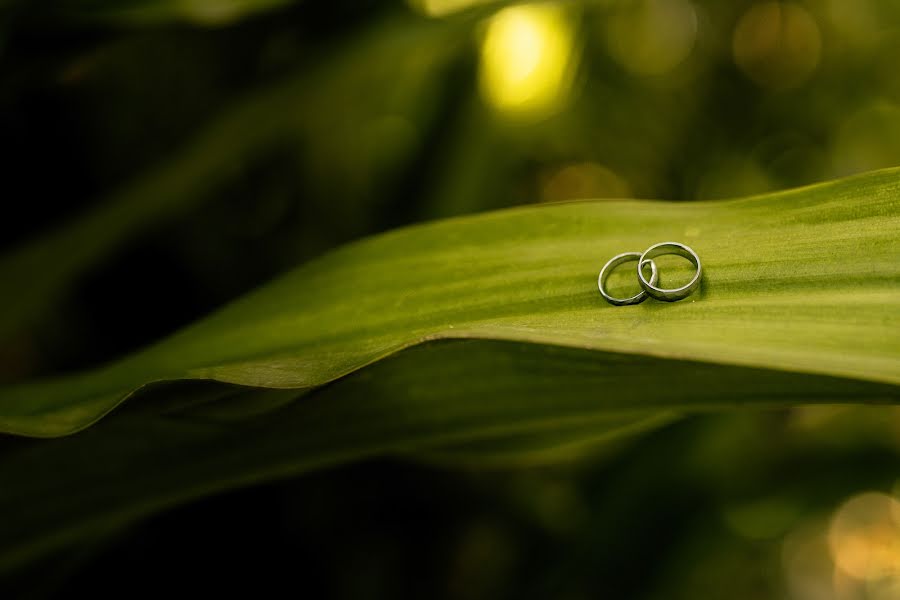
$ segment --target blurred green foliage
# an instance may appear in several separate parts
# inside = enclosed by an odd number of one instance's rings
[[[288,267],[347,240],[404,223],[524,203],[584,197],[653,197],[673,200],[747,195],[898,164],[900,157],[900,89],[894,67],[900,55],[898,8],[891,3],[835,0],[786,5],[792,11],[769,11],[739,28],[764,3],[663,1],[563,3],[555,32],[569,47],[572,75],[558,105],[530,119],[511,119],[487,100],[477,81],[486,68],[480,51],[497,4],[430,1],[409,7],[400,3],[310,3],[184,0],[163,3],[72,0],[48,8],[13,2],[9,9],[0,96],[10,189],[20,190],[15,219],[4,219],[2,245],[13,252],[0,261],[0,276],[19,292],[4,299],[0,333],[16,342],[4,345],[6,380],[97,363],[170,331]],[[162,286],[188,288],[165,307],[177,318],[119,327],[109,322],[116,308],[103,305],[103,281],[91,286],[89,277],[103,268],[131,270],[113,257],[122,252],[138,254],[146,275],[158,275]],[[761,42],[738,53],[736,31],[749,28]],[[440,18],[425,15],[460,5],[464,9]],[[104,341],[93,328],[124,338]]]
[[[590,0],[560,3],[550,29],[497,26],[501,3],[274,0],[71,0],[49,3],[0,1],[0,133],[3,139],[4,213],[0,228],[0,381],[13,382],[94,366],[153,342],[275,275],[338,244],[407,223],[525,203],[626,196],[684,201],[759,193],[900,164],[900,3],[876,0],[810,0],[786,3],[701,0]],[[899,417],[894,409],[819,409],[695,418],[621,445],[605,446],[564,464],[479,470],[379,461],[215,498],[146,522],[103,533],[10,579],[10,595],[59,596],[86,590],[117,590],[111,571],[160,593],[180,574],[215,590],[289,584],[315,598],[793,598],[799,600],[885,600],[897,597],[897,511],[870,508],[858,538],[886,549],[863,574],[828,528],[845,500],[868,490],[897,494]],[[551,32],[567,68],[542,70],[539,52],[532,64],[559,92],[525,112],[494,101],[486,74],[485,41],[492,32],[512,32],[513,58],[531,55],[518,45],[535,31]],[[34,443],[2,438],[0,452],[25,452]]]

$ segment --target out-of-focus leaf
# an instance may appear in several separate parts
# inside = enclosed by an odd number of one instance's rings
[[[269,12],[297,2],[300,0],[128,0],[120,2],[113,2],[106,0],[68,0],[57,4],[53,15],[58,18],[76,22],[99,22],[130,26],[155,26],[174,23],[187,23],[205,26],[218,26],[227,25],[254,15]]]
[[[64,435],[89,425],[139,388],[155,381],[205,379],[259,387],[313,389],[424,341],[457,338],[526,342],[625,354],[824,375],[897,385],[900,373],[900,170],[887,170],[837,182],[741,200],[680,204],[640,201],[589,202],[522,208],[412,227],[352,244],[310,263],[147,350],[102,369],[59,380],[8,387],[0,392],[0,428],[11,433],[39,436]],[[596,290],[596,273],[609,256],[671,239],[689,243],[705,261],[702,291],[688,300],[672,304],[650,301],[630,308],[605,305]],[[643,377],[653,409],[669,408],[667,382],[650,369]],[[787,406],[795,401],[790,387],[777,396],[763,399]],[[563,382],[548,373],[548,395]],[[643,408],[626,397],[618,408]]]
[[[316,67],[253,94],[220,112],[172,157],[104,200],[93,210],[0,259],[0,287],[16,291],[0,296],[0,338],[5,338],[40,318],[82,274],[143,232],[185,214],[213,198],[214,192],[239,167],[275,145],[305,139],[316,139],[317,155],[328,168],[327,175],[337,181],[347,180],[346,171],[358,172],[366,166],[353,163],[348,147],[361,142],[339,134],[349,127],[359,132],[386,115],[408,119],[411,126],[422,126],[430,117],[434,75],[455,54],[456,44],[449,38],[455,24],[402,20],[378,24],[371,32]],[[354,102],[361,92],[368,94],[368,103]],[[394,78],[391,88],[379,87],[379,82]],[[384,156],[378,167],[385,168]]]
[[[80,0],[65,0],[53,6],[50,15],[55,18],[77,23],[101,23],[132,27],[144,27],[180,23],[210,27],[227,26],[254,16],[276,11],[300,3],[301,0]],[[512,0],[466,0],[455,2],[436,2],[416,0],[410,3],[411,8],[424,15],[435,17],[444,17],[463,12],[484,13],[486,8],[511,4]]]
[[[215,387],[160,390],[130,404],[96,426],[75,435],[52,440],[18,440],[0,458],[0,513],[16,517],[0,520],[0,571],[14,568],[60,546],[192,498],[374,456],[397,455],[469,461],[483,453],[491,460],[503,454],[523,458],[640,428],[670,420],[675,412],[716,410],[826,402],[886,402],[898,399],[894,385],[818,375],[519,342],[478,340],[447,340],[427,343],[399,353],[291,402],[292,391],[259,389],[229,390],[224,398]],[[223,403],[239,406],[282,405],[281,409],[236,421],[216,409]]]

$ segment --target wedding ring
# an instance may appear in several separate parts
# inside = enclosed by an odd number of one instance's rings
[[[608,261],[601,270],[598,279],[598,285],[601,295],[611,304],[619,306],[637,304],[644,301],[647,297],[647,293],[642,291],[631,297],[623,299],[613,297],[606,291],[605,287],[606,281],[612,271],[618,266],[624,263],[635,261],[640,261],[638,266],[643,267],[649,263],[651,271],[650,278],[650,282],[655,285],[658,280],[658,274],[657,267],[654,261],[650,260],[643,260],[640,252],[627,252],[615,256]],[[639,275],[642,268],[638,268]]]
[[[686,245],[676,242],[662,242],[649,247],[639,258],[639,266],[648,261],[652,263],[652,259],[664,255],[673,254],[681,256],[689,260],[696,268],[696,272],[691,280],[684,286],[669,289],[657,287],[657,282],[652,275],[649,281],[645,278],[641,268],[636,269],[641,287],[652,298],[663,301],[673,302],[687,297],[699,288],[701,280],[702,270],[700,259],[696,253]],[[656,270],[654,265],[654,275]]]

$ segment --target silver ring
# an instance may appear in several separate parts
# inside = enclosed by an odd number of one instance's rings
[[[678,288],[666,289],[657,287],[651,276],[650,282],[646,280],[640,268],[637,271],[640,284],[643,290],[651,297],[658,300],[672,302],[686,298],[699,288],[701,280],[702,270],[700,259],[696,253],[686,245],[676,242],[662,242],[649,247],[640,257],[639,264],[662,255],[673,254],[686,258],[696,266],[696,272],[690,282]]]
[[[608,261],[601,270],[598,279],[598,287],[601,294],[610,304],[620,306],[636,304],[644,301],[648,296],[643,290],[631,297],[624,299],[616,298],[610,295],[605,289],[605,283],[611,272],[619,265],[627,262],[638,261],[641,259],[641,253],[637,252],[627,252],[615,256]],[[658,280],[658,271],[655,262],[651,260],[639,262],[640,267],[649,262],[651,269],[651,275],[650,280],[654,285]],[[642,271],[639,267],[638,272]]]

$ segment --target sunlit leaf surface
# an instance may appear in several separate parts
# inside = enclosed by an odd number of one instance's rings
[[[206,379],[257,387],[313,389],[411,346],[435,339],[471,339],[524,342],[608,352],[826,375],[893,384],[900,383],[900,171],[890,170],[829,184],[743,200],[685,204],[638,201],[588,202],[524,208],[413,227],[352,244],[303,266],[156,346],[100,370],[58,380],[9,387],[0,394],[0,423],[6,432],[40,436],[63,435],[89,425],[139,388],[157,380]],[[690,244],[703,259],[705,271],[701,292],[674,305],[652,301],[632,307],[607,306],[596,290],[596,273],[609,256],[673,238]],[[685,274],[677,266],[661,261],[663,280]],[[660,381],[651,391],[665,404],[667,389]],[[789,391],[779,401],[790,403]]]
[[[85,432],[55,440],[11,440],[0,464],[0,512],[17,516],[0,522],[0,570],[13,569],[83,536],[96,535],[172,505],[215,492],[374,456],[399,454],[439,461],[540,461],[620,435],[650,429],[689,413],[824,403],[896,403],[900,396],[900,293],[900,171],[892,170],[819,186],[743,200],[685,204],[638,201],[586,202],[523,208],[413,227],[355,243],[302,267],[154,347],[103,369],[68,378],[5,388],[0,399],[3,426],[8,432],[39,436],[64,435],[91,424],[141,388],[125,407]],[[703,291],[685,302],[612,307],[596,291],[596,271],[610,255],[670,238],[693,245],[704,261]],[[664,280],[675,282],[686,270],[660,260]]]

